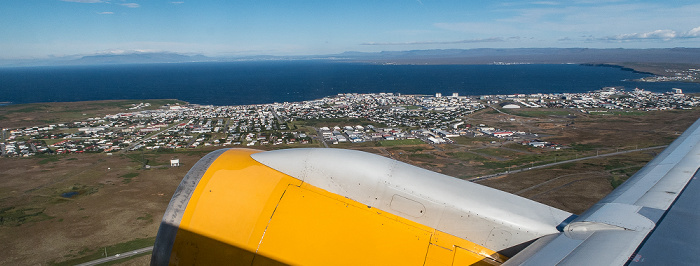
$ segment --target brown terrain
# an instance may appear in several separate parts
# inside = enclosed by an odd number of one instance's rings
[[[101,257],[105,249],[109,255],[152,245],[161,218],[175,189],[191,166],[208,152],[219,147],[208,150],[187,150],[175,152],[151,152],[77,154],[23,158],[0,158],[0,243],[4,243],[0,253],[0,265],[74,264]],[[365,143],[361,145],[341,146],[379,154],[459,178],[467,179],[552,162],[640,148],[667,145],[700,116],[700,110],[640,112],[611,111],[607,113],[585,114],[574,110],[552,109],[522,109],[503,114],[487,109],[468,116],[465,120],[472,125],[484,124],[492,127],[535,133],[543,140],[563,144],[563,149],[537,148],[489,137],[457,137],[454,144],[432,145],[393,145],[389,143]],[[623,155],[597,158],[483,180],[477,183],[506,191],[575,213],[580,213],[604,196],[639,169],[663,149],[632,152]],[[0,110],[1,121],[30,125],[28,118],[37,116],[32,112],[4,112]],[[141,265],[149,263],[150,254],[121,262],[125,265]],[[170,158],[179,158],[183,166],[169,167]],[[143,167],[145,159],[151,167],[147,170]],[[97,111],[87,117],[101,114]],[[307,146],[321,146],[316,143]]]
[[[176,100],[164,99],[159,100],[110,100],[100,101],[78,102],[37,103],[16,105],[0,106],[0,128],[14,128],[62,123],[66,123],[76,121],[84,121],[88,118],[95,117],[102,117],[108,114],[115,114],[123,112],[136,111],[127,109],[140,103],[151,103],[151,106],[143,109],[154,109],[167,104],[175,103],[184,104],[185,102]]]

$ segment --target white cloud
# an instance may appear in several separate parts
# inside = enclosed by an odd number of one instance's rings
[[[677,37],[677,33],[672,30],[656,30],[650,32],[640,33],[622,34],[614,36],[605,37],[602,39],[609,40],[629,40],[650,39],[658,39],[669,40]]]
[[[98,12],[97,14],[106,15],[110,15],[115,13],[113,12]]]
[[[493,12],[497,16],[489,20],[472,21],[466,16],[463,21],[440,22],[432,24],[436,29],[463,33],[476,38],[483,38],[489,36],[512,36],[516,35],[532,37],[542,41],[577,42],[595,42],[601,45],[609,45],[613,43],[625,43],[663,42],[670,45],[674,42],[700,39],[700,27],[686,32],[678,26],[698,26],[697,16],[700,12],[700,4],[667,4],[661,1],[646,2],[642,1],[598,0],[578,0],[570,1],[532,0],[511,5],[501,6]]]
[[[120,4],[120,5],[130,8],[136,8],[140,7],[140,5],[136,3],[123,3],[125,4]]]
[[[493,38],[479,39],[471,39],[455,41],[427,41],[405,42],[373,42],[363,43],[360,45],[421,45],[444,44],[450,44],[473,43],[496,42],[503,42],[505,39],[498,37],[491,37]],[[516,37],[510,37],[513,38],[518,38]]]
[[[613,41],[623,41],[646,40],[662,40],[667,41],[676,39],[693,38],[700,38],[700,27],[696,27],[686,32],[682,32],[680,33],[676,31],[667,29],[663,30],[656,30],[648,32],[640,33],[621,34],[617,35],[600,38],[600,40]]]
[[[185,3],[183,2],[185,1],[174,1],[169,3],[173,4],[177,4],[175,5],[181,4]]]
[[[684,34],[684,37],[700,37],[700,27],[695,27],[697,28],[694,28]]]

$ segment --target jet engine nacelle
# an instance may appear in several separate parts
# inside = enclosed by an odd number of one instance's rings
[[[222,149],[206,155],[187,174],[177,189],[161,222],[152,257],[152,265],[235,264],[250,265],[284,264],[305,265],[461,265],[479,263],[501,264],[510,255],[539,237],[560,232],[555,228],[572,214],[524,198],[365,152],[337,149],[294,149],[263,152],[249,149]]]

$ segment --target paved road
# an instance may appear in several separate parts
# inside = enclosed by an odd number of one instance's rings
[[[488,175],[469,179],[469,181],[476,182],[503,176],[509,174],[527,171],[536,169],[545,168],[561,164],[597,158],[620,155],[627,153],[640,151],[653,150],[667,147],[669,145],[661,145],[663,146],[658,146],[638,149],[622,151],[605,154],[580,158],[562,161],[541,165],[519,169]]]
[[[329,148],[329,147],[324,138],[320,133],[320,128],[315,128],[314,126],[314,130],[316,131],[316,137],[312,137],[312,139],[315,139],[319,141],[325,148]]]
[[[154,134],[149,136],[147,136],[130,144],[127,148],[122,150],[122,152],[126,152],[131,150],[134,147],[139,144],[140,144],[145,141],[155,137],[161,134],[162,133],[166,132],[171,129],[178,126],[178,123],[175,123],[175,124]]]
[[[88,266],[97,265],[108,262],[125,258],[145,253],[150,252],[153,250],[153,246],[149,247],[148,247],[136,250],[126,252],[107,257],[76,265],[79,266]]]
[[[280,118],[275,109],[271,109],[271,111],[273,115],[277,120],[280,125],[284,124],[284,121]]]
[[[491,105],[487,105],[496,111],[502,114],[509,115],[509,114],[502,111],[498,109]]]
[[[325,140],[321,137],[317,137],[319,141],[323,144],[325,148],[329,148],[329,147]]]

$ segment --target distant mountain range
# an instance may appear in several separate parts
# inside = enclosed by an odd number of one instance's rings
[[[472,49],[464,50],[460,49],[446,50],[422,50],[370,53],[349,52],[337,55],[338,57],[367,62],[374,61],[378,62],[404,64],[482,64],[505,63],[554,64],[568,63],[589,64],[637,62],[642,63],[675,63],[700,64],[700,48],[638,49],[599,49],[577,48],[528,48],[506,49]]]
[[[24,60],[0,61],[0,66],[38,66],[61,65],[94,65],[168,63],[252,61],[287,60],[320,60],[346,62],[358,62],[382,64],[492,64],[496,63],[505,64],[517,63],[536,64],[560,64],[564,63],[593,64],[650,63],[700,64],[700,48],[628,49],[551,48],[533,48],[499,49],[484,48],[480,49],[417,50],[405,51],[366,52],[346,52],[338,54],[305,56],[270,56],[220,57],[209,57],[201,55],[187,55],[164,52],[154,53],[136,52],[132,53],[91,55],[79,57],[70,57],[36,60]]]
[[[0,66],[49,66],[72,65],[101,65],[124,64],[141,64],[164,63],[179,63],[192,62],[215,61],[216,59],[211,58],[201,55],[196,55],[192,56],[175,53],[163,52],[134,52],[132,53],[110,54],[101,54],[82,56],[71,56],[46,59],[14,60],[0,61]]]
[[[201,55],[197,55],[191,56],[174,53],[130,53],[132,54],[106,55],[98,55],[84,56],[78,59],[67,62],[73,64],[132,64],[155,63],[173,63],[192,62],[211,61],[211,58]]]

